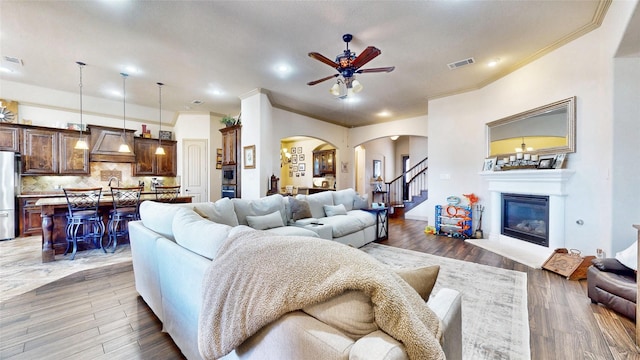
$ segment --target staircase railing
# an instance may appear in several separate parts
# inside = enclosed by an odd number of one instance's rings
[[[428,181],[427,177],[428,163],[428,157],[427,157],[391,181],[386,183],[387,197],[390,206],[399,205],[404,203],[404,200],[409,200],[413,196],[419,195],[424,190],[428,190]],[[407,185],[406,198],[403,198],[405,182],[402,179],[407,178]]]

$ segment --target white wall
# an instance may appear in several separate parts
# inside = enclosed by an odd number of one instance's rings
[[[637,166],[639,160],[638,153],[623,153],[613,162],[614,96],[613,57],[634,7],[635,2],[613,2],[601,27],[497,81],[477,91],[430,101],[429,106],[429,199],[419,209],[429,216],[430,224],[434,219],[434,206],[443,203],[447,196],[473,192],[480,197],[481,204],[489,207],[489,195],[486,184],[478,175],[486,152],[485,137],[485,123],[572,96],[577,96],[577,153],[569,154],[567,168],[577,171],[569,182],[565,223],[567,247],[580,249],[586,254],[595,254],[596,248],[602,248],[610,254],[620,249],[625,239],[612,239],[613,228],[628,228],[627,237],[633,232],[628,218],[640,219],[637,200],[635,206],[626,210],[632,214],[622,223],[613,216],[612,186],[615,186],[621,197],[638,194],[633,185],[612,179],[613,169],[619,166]],[[576,220],[584,220],[584,226],[577,225]],[[485,218],[485,225],[492,220]]]

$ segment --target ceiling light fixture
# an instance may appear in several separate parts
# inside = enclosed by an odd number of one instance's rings
[[[524,140],[524,137],[522,137],[522,141],[521,146],[520,148],[515,148],[514,150],[518,153],[522,152],[523,153],[526,151],[532,151],[535,149],[532,147],[527,147]]]
[[[498,58],[491,60],[488,64],[489,67],[495,67],[500,61],[500,59]]]
[[[344,78],[346,77],[338,76],[336,82],[329,90],[331,94],[342,99],[346,98],[362,91],[364,87],[359,81],[355,79],[355,76]]]
[[[122,140],[122,142],[120,146],[118,151],[121,152],[126,153],[130,153],[131,151],[126,141],[126,130],[125,126],[126,122],[126,98],[125,85],[126,79],[128,76],[128,74],[124,73],[119,74],[122,76],[123,82],[123,93],[122,91],[123,99],[123,131],[121,136]]]
[[[159,130],[158,147],[156,150],[155,154],[158,155],[165,155],[165,151],[162,147],[161,142],[162,138],[161,134],[162,120],[162,109],[161,105],[162,95],[161,91],[162,87],[165,84],[158,82],[157,85],[158,85],[159,93]]]
[[[400,136],[392,136],[389,138],[393,141],[397,140],[399,137]]]
[[[82,69],[86,64],[79,61],[75,63],[79,66],[79,83],[80,105],[80,136],[74,147],[75,149],[82,150],[88,150],[89,148],[87,143],[83,136],[83,114],[82,89],[83,85],[82,78]]]

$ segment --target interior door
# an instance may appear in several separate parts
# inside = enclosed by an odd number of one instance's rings
[[[208,162],[207,139],[189,139],[183,141],[182,163],[183,165],[182,180],[182,184],[183,193],[188,196],[193,196],[192,202],[198,202],[209,201],[208,191],[207,187],[208,181]]]

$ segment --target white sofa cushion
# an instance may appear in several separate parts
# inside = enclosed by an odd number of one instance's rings
[[[239,224],[235,212],[233,202],[228,198],[223,198],[213,202],[194,205],[193,209],[196,213],[209,220],[214,222],[231,226],[238,226]]]
[[[347,188],[349,189],[345,189],[332,192],[333,202],[336,205],[340,204],[344,205],[346,210],[349,211],[353,209],[354,198],[357,198],[357,194],[355,190],[351,188]]]
[[[139,210],[141,219],[145,227],[173,241],[175,240],[173,233],[172,226],[173,219],[176,212],[184,206],[184,204],[173,204],[161,203],[153,201],[142,201]],[[185,204],[192,207],[193,205],[189,204]]]
[[[348,212],[348,215],[357,219],[362,223],[364,227],[366,227],[371,226],[376,224],[376,215],[373,213],[362,210],[353,210]]]
[[[361,230],[365,227],[362,222],[355,218],[351,216],[333,216],[331,217],[326,217],[318,220],[320,223],[331,226],[332,230],[332,234],[333,238],[337,238],[354,233]]]
[[[310,209],[312,217],[316,218],[320,218],[325,217],[324,209],[324,205],[334,205],[333,201],[333,197],[331,194],[332,191],[326,191],[310,195],[297,195],[296,199],[302,200],[306,200],[309,204]]]
[[[247,215],[246,218],[249,226],[254,229],[259,230],[263,230],[275,228],[279,227],[283,227],[284,225],[280,211],[277,210],[267,215]]]
[[[275,194],[258,199],[252,200],[248,200],[236,198],[232,199],[232,200],[239,225],[249,225],[246,218],[247,216],[266,215],[276,211],[280,211],[283,223],[287,223],[287,216],[285,206],[285,200],[281,194]]]
[[[266,232],[273,234],[287,236],[299,236],[316,237],[320,236],[314,231],[297,226],[285,226],[283,227],[274,228],[266,230]]]
[[[343,204],[340,204],[336,205],[325,205],[323,206],[325,214],[328,217],[339,215],[347,215],[347,211],[344,205]]]
[[[193,252],[209,259],[213,259],[221,246],[227,238],[232,227],[227,225],[216,223],[203,218],[194,211],[187,208],[179,207],[173,219],[172,226],[176,243]]]

